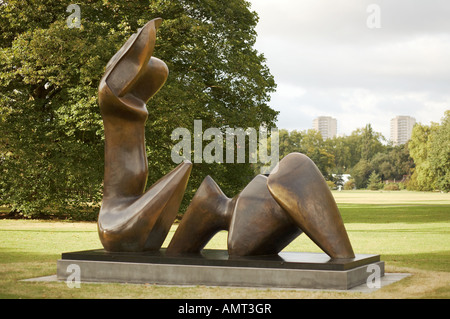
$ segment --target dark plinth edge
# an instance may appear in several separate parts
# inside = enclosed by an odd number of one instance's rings
[[[323,253],[289,252],[281,252],[277,255],[245,257],[230,257],[226,250],[220,250],[206,249],[199,255],[166,256],[165,249],[152,252],[135,252],[131,253],[121,252],[108,252],[102,249],[73,252],[67,252],[62,254],[62,260],[79,260],[88,261],[121,262],[158,264],[210,266],[241,267],[258,268],[302,269],[343,271],[366,265],[380,261],[380,255],[357,254],[354,259],[332,259],[327,255]]]

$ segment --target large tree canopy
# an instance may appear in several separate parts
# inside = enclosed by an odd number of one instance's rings
[[[412,188],[419,190],[433,190],[438,189],[446,192],[450,191],[450,110],[447,110],[440,124],[436,123],[432,123],[428,126],[419,123],[414,126],[411,139],[409,146],[410,154],[416,164],[412,177]]]
[[[184,127],[192,132],[195,118],[203,121],[203,128],[250,127],[273,126],[277,113],[268,106],[269,95],[275,88],[275,83],[262,55],[255,50],[257,15],[249,9],[250,4],[243,0],[120,1],[88,0],[79,2],[81,22],[80,28],[68,28],[66,20],[71,13],[65,11],[71,1],[41,0],[9,0],[0,2],[0,115],[0,203],[29,215],[47,210],[56,212],[77,211],[88,203],[96,206],[101,202],[103,173],[103,126],[97,102],[97,88],[107,62],[129,36],[151,19],[161,16],[164,20],[158,31],[154,55],[167,63],[170,73],[166,84],[148,104],[149,114],[146,131],[149,166],[148,186],[176,166],[171,160],[171,148],[177,142],[171,140],[171,133],[175,128]],[[204,177],[209,173],[230,197],[240,190],[254,174],[249,162],[245,164],[194,164],[185,200],[189,200]]]

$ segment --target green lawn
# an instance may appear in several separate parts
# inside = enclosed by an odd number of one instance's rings
[[[335,195],[354,249],[356,253],[379,254],[386,264],[386,272],[406,272],[413,275],[370,294],[342,292],[250,289],[207,287],[168,287],[151,285],[97,284],[82,284],[81,289],[69,289],[64,282],[26,282],[20,280],[25,279],[56,274],[56,261],[62,252],[101,248],[95,223],[42,221],[32,220],[0,220],[0,298],[217,298],[221,297],[226,298],[450,298],[450,194],[399,192],[367,192],[336,192]],[[303,233],[285,249],[291,251],[321,251]],[[219,232],[206,247],[226,249],[226,232]],[[164,245],[168,243],[176,228],[174,224]]]

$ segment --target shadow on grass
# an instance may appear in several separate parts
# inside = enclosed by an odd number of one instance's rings
[[[446,222],[450,222],[450,205],[424,205],[420,206],[396,205],[375,205],[353,204],[340,204],[339,209],[345,223],[425,223]]]

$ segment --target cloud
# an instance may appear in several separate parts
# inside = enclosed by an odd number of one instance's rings
[[[280,111],[278,124],[279,128],[298,129],[311,129],[313,118],[320,115],[330,115],[338,119],[338,132],[348,134],[370,122],[374,128],[389,137],[390,119],[398,115],[411,115],[424,124],[440,120],[446,109],[450,109],[450,93],[448,89],[450,81],[450,3],[446,0],[415,1],[407,0],[301,0],[252,0],[252,9],[258,13],[260,20],[257,28],[258,36],[256,48],[266,56],[268,65],[278,84],[278,91],[272,95],[271,107]],[[370,14],[367,9],[372,2],[380,7],[380,28],[369,29],[366,22]]]

